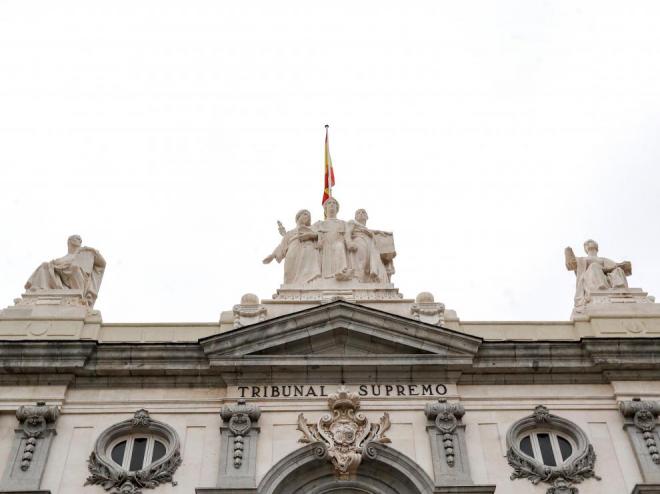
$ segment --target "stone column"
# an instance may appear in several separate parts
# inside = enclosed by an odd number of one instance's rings
[[[473,484],[470,473],[465,436],[465,425],[460,421],[465,412],[463,406],[458,403],[448,403],[444,398],[435,403],[428,403],[425,408],[425,413],[430,423],[426,426],[430,437],[433,467],[436,486],[469,485]]]
[[[220,464],[218,486],[222,488],[250,489],[256,487],[256,451],[259,429],[256,425],[261,412],[257,406],[252,404],[247,405],[245,400],[239,399],[237,404],[223,407],[220,414],[224,422],[221,427]]]
[[[660,493],[660,439],[657,429],[657,418],[660,413],[660,403],[655,401],[643,401],[639,399],[628,401],[620,402],[619,407],[625,419],[624,428],[630,438],[643,479],[644,483],[636,486],[633,492],[646,493]]]
[[[17,429],[8,462],[5,468],[4,475],[0,484],[0,492],[22,492],[26,493],[49,492],[39,490],[41,481],[46,465],[52,438],[56,434],[55,423],[59,415],[59,410],[57,406],[46,406],[45,402],[37,402],[36,405],[19,407],[15,414],[21,426]]]

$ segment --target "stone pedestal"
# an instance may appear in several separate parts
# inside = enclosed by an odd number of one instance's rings
[[[69,339],[96,339],[101,326],[101,315],[99,311],[92,310],[83,296],[82,290],[47,290],[24,293],[20,298],[15,300],[15,304],[0,311],[0,338],[11,339],[33,339],[46,338]]]
[[[655,304],[655,298],[651,296],[640,288],[623,288],[621,289],[612,289],[590,292],[588,298],[588,302],[584,305],[575,307],[572,312],[571,319],[578,320],[585,317],[602,315],[601,316],[612,315],[618,317],[623,317],[644,314],[660,314],[660,304]]]
[[[299,285],[295,284],[282,284],[273,297],[273,301],[332,301],[338,298],[351,302],[358,303],[363,301],[384,300],[398,300],[403,298],[398,289],[391,283],[359,283],[355,280],[347,281],[339,281],[335,279],[321,279],[308,283]]]

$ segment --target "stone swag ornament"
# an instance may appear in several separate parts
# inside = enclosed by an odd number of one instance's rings
[[[340,480],[350,480],[354,479],[359,466],[365,456],[372,457],[376,454],[370,450],[369,443],[391,443],[390,439],[385,436],[385,432],[389,429],[391,425],[388,413],[384,413],[377,424],[369,422],[365,415],[358,411],[360,407],[360,402],[358,394],[349,392],[343,385],[337,392],[330,395],[328,399],[328,406],[332,413],[324,415],[318,420],[317,424],[309,424],[302,413],[298,416],[298,429],[303,435],[298,442],[311,444],[318,443],[318,447],[315,451],[318,457],[328,459],[332,464],[336,478]]]
[[[443,444],[445,451],[446,461],[449,466],[453,467],[455,463],[455,451],[454,442],[456,429],[460,420],[465,413],[464,407],[457,403],[448,403],[446,399],[441,399],[435,403],[427,404],[425,408],[425,413],[429,420],[433,420],[437,428],[442,435]]]
[[[20,406],[16,412],[16,416],[23,430],[25,441],[25,446],[22,454],[21,463],[21,470],[25,471],[29,469],[37,446],[37,440],[43,436],[49,428],[50,425],[54,424],[59,416],[59,409],[55,406],[46,406],[45,402],[37,402],[36,406]]]
[[[234,437],[233,465],[236,469],[240,468],[243,462],[244,444],[244,436],[249,433],[252,423],[258,421],[261,411],[257,406],[252,404],[248,405],[244,399],[239,399],[236,405],[222,407],[220,414],[224,422],[227,422],[229,429]]]
[[[643,434],[643,439],[653,463],[660,464],[660,453],[656,439],[655,429],[657,424],[657,418],[660,413],[660,403],[653,401],[643,401],[639,399],[634,399],[631,401],[621,402],[619,405],[621,413],[627,418],[632,418],[633,424]]]

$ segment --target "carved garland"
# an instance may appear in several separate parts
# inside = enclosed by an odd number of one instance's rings
[[[105,430],[96,441],[95,447],[88,460],[88,469],[90,473],[84,485],[99,485],[114,494],[141,494],[143,489],[150,489],[164,483],[171,482],[174,486],[173,474],[182,462],[178,436],[173,428],[161,422],[151,419],[147,410],[142,409],[137,411],[132,419],[128,419]],[[106,451],[111,442],[122,436],[141,432],[158,435],[168,443],[167,452],[164,457],[157,461],[152,463],[142,470],[128,472],[108,458]]]
[[[578,494],[578,489],[572,485],[590,478],[601,479],[595,474],[594,467],[596,455],[584,431],[572,422],[549,413],[546,407],[540,405],[535,408],[534,413],[514,423],[507,433],[507,458],[514,471],[511,475],[511,479],[526,478],[536,485],[540,482],[552,483],[552,487],[547,490],[545,494]],[[546,465],[522,452],[519,447],[519,441],[524,435],[538,428],[554,430],[572,438],[577,446],[577,451],[563,464],[555,467]]]
[[[643,401],[636,399],[632,401],[621,402],[619,406],[622,414],[627,418],[632,418],[633,423],[637,428],[643,434],[643,438],[652,460],[656,464],[660,464],[660,454],[656,440],[655,429],[657,423],[656,419],[660,413],[660,403],[652,401]]]
[[[49,425],[54,423],[59,416],[59,410],[57,406],[46,406],[45,402],[37,402],[36,405],[26,406],[19,407],[16,412],[16,416],[23,430],[25,441],[25,445],[21,460],[21,470],[25,471],[29,469],[34,455],[37,444],[37,440],[49,429]]]
[[[391,443],[390,439],[383,435],[391,426],[388,413],[384,413],[378,424],[370,423],[364,414],[358,412],[360,405],[359,396],[355,393],[350,393],[342,386],[337,392],[330,395],[328,399],[328,406],[332,412],[321,417],[316,424],[309,424],[302,413],[298,416],[298,429],[304,436],[298,440],[302,443],[319,443],[316,453],[319,457],[328,459],[332,463],[336,477],[340,480],[349,480],[353,479],[364,456],[373,457],[375,453],[369,449],[369,443]]]
[[[437,428],[442,435],[445,452],[446,461],[449,466],[454,466],[455,462],[455,451],[454,444],[455,432],[460,420],[465,413],[464,407],[457,403],[447,403],[447,399],[441,399],[436,403],[428,403],[425,408],[425,413],[428,419],[434,421]]]
[[[234,437],[233,463],[235,468],[240,468],[242,464],[244,445],[244,437],[250,430],[252,426],[252,421],[256,422],[260,416],[260,409],[255,405],[247,405],[245,399],[239,399],[237,405],[223,407],[220,414],[224,422],[228,422],[228,427]]]

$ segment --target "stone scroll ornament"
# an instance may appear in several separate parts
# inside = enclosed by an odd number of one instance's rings
[[[19,407],[16,412],[16,416],[23,430],[25,441],[25,446],[22,453],[20,470],[26,471],[30,468],[33,457],[38,444],[37,440],[46,433],[50,425],[54,423],[59,416],[59,409],[55,406],[46,406],[45,402],[37,402],[36,407],[35,405]]]
[[[309,424],[302,413],[298,416],[298,429],[304,436],[298,440],[302,443],[319,443],[315,453],[320,457],[327,459],[332,463],[337,480],[350,480],[354,478],[364,456],[373,457],[375,453],[369,448],[370,443],[388,443],[392,441],[384,435],[391,425],[388,413],[384,414],[380,419],[379,423],[370,423],[366,416],[358,411],[360,407],[360,402],[358,394],[349,392],[342,386],[337,392],[329,395],[328,405],[332,413],[322,416],[316,424]]]
[[[224,422],[227,422],[228,427],[234,437],[233,464],[236,469],[240,468],[243,462],[244,444],[244,438],[249,432],[252,427],[252,423],[257,421],[261,413],[260,409],[255,405],[248,405],[244,399],[240,399],[236,405],[222,407],[220,414]]]
[[[85,485],[99,485],[113,494],[142,494],[142,489],[152,489],[161,484],[167,483],[178,484],[173,479],[173,475],[182,462],[178,437],[171,427],[161,422],[151,419],[147,410],[142,409],[137,411],[132,419],[128,419],[105,430],[97,440],[95,447],[88,460],[88,469],[90,474],[86,480]],[[164,457],[141,470],[135,471],[127,471],[120,467],[106,456],[106,451],[109,443],[118,437],[135,433],[152,433],[163,437],[169,444],[168,452]]]
[[[512,425],[507,434],[507,461],[514,471],[510,476],[511,480],[522,478],[526,478],[535,485],[541,482],[552,484],[545,494],[578,494],[578,489],[573,485],[590,478],[601,480],[595,473],[596,454],[585,433],[575,424],[565,419],[552,414],[544,405],[538,405],[532,414],[519,420]],[[570,436],[577,446],[576,452],[565,462],[558,466],[548,466],[522,452],[519,446],[519,440],[526,434],[537,429],[554,430]]]
[[[441,399],[436,403],[428,403],[425,408],[425,413],[429,420],[433,420],[437,428],[442,435],[443,444],[445,451],[446,461],[449,466],[454,466],[455,462],[455,450],[454,446],[455,432],[460,420],[465,413],[464,407],[457,403],[447,403],[447,399]]]
[[[643,438],[653,463],[660,464],[660,453],[656,439],[655,430],[657,423],[657,418],[660,413],[660,403],[653,401],[643,401],[636,399],[637,400],[621,402],[619,406],[622,414],[627,418],[632,418],[634,426],[643,434]]]

